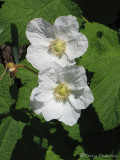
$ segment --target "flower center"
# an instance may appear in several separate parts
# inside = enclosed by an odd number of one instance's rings
[[[62,100],[63,102],[63,100],[67,100],[71,92],[71,89],[67,86],[68,85],[64,83],[60,83],[54,90],[54,95],[57,101],[58,100]]]
[[[65,53],[66,47],[66,42],[64,40],[58,39],[54,39],[56,40],[53,40],[50,44],[49,48],[52,54],[56,56],[61,56]]]

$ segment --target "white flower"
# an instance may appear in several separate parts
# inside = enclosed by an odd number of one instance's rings
[[[79,28],[79,25],[77,21],[76,17],[70,15],[68,16],[62,16],[56,19],[56,20],[53,26],[41,18],[36,18],[31,21],[28,23],[27,28],[26,35],[31,44],[28,48],[26,57],[29,62],[37,69],[40,70],[42,65],[47,63],[51,61],[53,61],[59,64],[64,67],[70,64],[75,64],[75,60],[74,59],[83,55],[86,51],[88,47],[88,41],[86,37],[82,33],[78,32]]]
[[[34,88],[31,95],[30,99],[31,101],[30,106],[36,114],[41,115],[43,115],[46,121],[49,121],[53,119],[56,119],[65,123],[66,124],[71,126],[75,124],[80,116],[81,112],[81,109],[85,109],[87,107],[92,103],[94,99],[89,87],[88,87],[87,83],[87,79],[84,67],[75,65],[66,67],[64,68],[59,65],[55,63],[52,63],[45,66],[39,73],[38,78],[39,76],[39,83],[38,87]]]

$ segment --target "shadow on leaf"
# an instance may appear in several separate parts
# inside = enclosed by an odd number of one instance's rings
[[[119,127],[114,129],[115,130],[103,131],[102,125],[100,123],[95,111],[94,112],[94,108],[90,106],[85,110],[82,111],[81,118],[80,117],[79,122],[80,134],[83,140],[83,144],[82,144],[84,148],[86,154],[91,155],[97,155],[101,154],[105,155],[105,154],[109,155],[110,154],[117,155],[118,151],[120,148],[120,129]]]
[[[71,139],[73,138],[68,137],[68,131],[64,130],[64,129],[60,122],[54,120],[49,123],[50,122],[43,122],[42,124],[40,118],[34,117],[31,121],[30,125],[26,125],[24,129],[23,130],[23,134],[22,139],[19,140],[16,145],[14,150],[13,151],[11,160],[34,160],[44,160],[46,155],[47,149],[50,146],[52,146],[52,151],[59,156],[59,157],[64,159],[65,160],[75,160],[75,158],[73,156],[74,151],[76,146],[78,146],[78,141]],[[18,121],[22,118],[19,117],[25,117],[25,116],[22,112],[24,111],[20,111],[21,113],[17,113],[19,112],[18,110],[15,114],[14,118]],[[29,120],[30,119],[25,120],[25,119],[21,121],[28,122]],[[18,114],[18,118],[16,119],[17,115]]]

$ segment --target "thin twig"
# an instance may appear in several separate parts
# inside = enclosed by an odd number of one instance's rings
[[[82,19],[86,22],[88,23],[89,21],[83,16],[82,15]]]
[[[22,64],[18,64],[17,66],[16,64],[17,68],[22,67],[23,67],[29,70],[38,75],[38,72],[37,72],[33,70],[27,66]]]
[[[0,78],[1,81],[3,77],[7,70],[7,68],[5,68],[5,70]]]

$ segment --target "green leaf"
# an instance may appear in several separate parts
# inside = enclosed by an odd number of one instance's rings
[[[3,114],[7,114],[10,110],[11,106],[14,105],[15,101],[14,98],[15,100],[17,95],[16,92],[17,94],[17,89],[16,84],[15,86],[13,79],[11,78],[10,80],[9,75],[9,74],[10,73],[6,72],[3,77],[1,81],[0,79],[0,114],[5,115]],[[6,69],[2,66],[4,65],[0,65],[0,76],[2,75],[5,70]],[[11,80],[11,85],[10,83]]]
[[[16,64],[19,64],[19,59],[18,46],[18,30],[15,24],[11,24],[11,34],[12,40],[13,50],[14,60]]]
[[[21,67],[20,69],[19,67],[16,75],[16,77],[21,79],[22,86],[19,90],[18,99],[16,106],[16,109],[28,108],[30,100],[30,96],[33,89],[33,88],[37,87],[38,83],[38,75],[31,71],[26,69],[26,68]],[[26,65],[28,67],[37,72],[37,70],[36,70],[25,60],[24,60],[20,63]]]
[[[119,149],[118,155],[115,155],[116,159],[117,160],[119,160],[120,158],[120,151]]]
[[[89,157],[89,155],[85,153],[85,152],[82,146],[77,146],[75,152],[74,151],[74,156],[78,156],[79,158],[76,160],[90,160]]]
[[[10,26],[12,23],[16,25],[18,29],[19,45],[24,45],[29,43],[26,37],[25,33],[27,25],[29,21],[35,18],[39,18],[40,17],[46,20],[51,23],[53,23],[56,18],[60,16],[67,15],[73,15],[77,17],[79,22],[81,23],[82,21],[81,15],[81,11],[79,7],[73,2],[70,0],[18,0],[20,1],[14,0],[5,0],[5,2],[2,6],[2,9],[0,9],[0,27],[4,29],[0,37],[0,44],[2,44],[6,42],[7,41],[11,42],[11,29],[10,31],[11,26]]]
[[[55,160],[64,160],[62,159],[52,151],[52,146],[49,146],[47,151],[46,154],[45,160],[52,160],[50,159]]]
[[[93,105],[105,130],[108,130],[116,127],[120,125],[120,50],[119,39],[116,32],[100,24],[94,23],[89,23],[85,25],[87,26],[83,32],[87,37],[89,42],[89,46],[87,51],[83,57],[79,64],[84,66],[87,69],[92,72],[95,72],[93,77],[92,79],[91,88],[95,99]]]
[[[75,140],[79,141],[77,142],[82,142],[82,138],[80,137],[80,133],[79,126],[80,125],[76,124],[75,125],[71,127],[72,126],[64,125],[64,129],[68,131],[69,132],[68,136]]]
[[[10,160],[11,156],[12,153],[18,139],[20,139],[22,135],[22,130],[24,126],[24,124],[20,122],[15,121],[13,118],[9,117],[6,118],[2,120],[2,124],[0,126],[0,159],[3,160]]]

